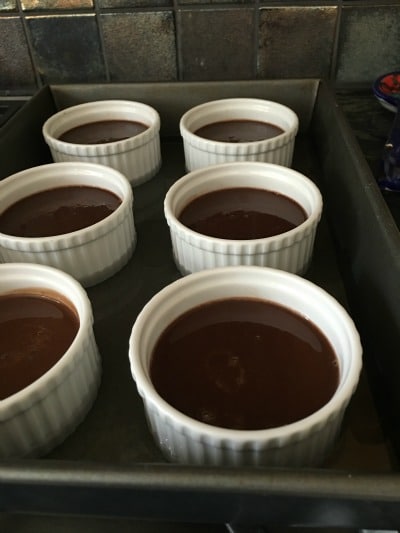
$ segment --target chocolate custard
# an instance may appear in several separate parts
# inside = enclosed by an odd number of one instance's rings
[[[59,138],[60,140],[74,144],[83,144],[85,145],[110,143],[126,139],[137,135],[148,129],[147,125],[139,122],[124,120],[105,120],[85,124],[73,128],[63,133]]]
[[[44,237],[64,234],[85,228],[109,216],[121,203],[121,199],[111,191],[91,186],[65,186],[39,192],[19,200],[6,209],[0,216],[0,233],[21,237]]]
[[[222,189],[201,195],[190,202],[178,216],[179,221],[187,227],[197,232],[208,236],[226,239],[235,239],[244,240],[268,237],[286,232],[299,225],[306,220],[307,214],[299,204],[288,197],[272,191],[261,189],[243,187],[243,188]]]
[[[15,292],[0,296],[0,400],[4,399],[21,390],[36,380],[51,368],[62,356],[70,346],[79,329],[79,318],[74,309],[53,293],[44,295],[32,292],[32,294]]]
[[[281,134],[285,131],[278,126],[265,122],[253,120],[241,120],[230,120],[217,122],[206,125],[196,130],[194,133],[199,136],[208,139],[216,141],[233,143],[246,142],[254,142],[269,139]]]
[[[181,412],[204,423],[225,428],[253,430],[277,427],[294,422],[310,415],[327,403],[336,391],[339,381],[339,372],[337,359],[331,344],[318,328],[307,319],[277,304],[256,299],[229,298],[202,305],[193,309],[179,317],[163,332],[157,342],[152,355],[150,373],[155,388],[164,400]]]

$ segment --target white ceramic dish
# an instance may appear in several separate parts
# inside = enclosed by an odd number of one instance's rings
[[[129,345],[129,356],[132,375],[139,393],[142,398],[149,426],[155,440],[167,459],[182,463],[240,466],[248,465],[279,466],[314,466],[322,463],[335,444],[346,408],[357,386],[362,363],[362,350],[358,333],[349,315],[335,299],[316,285],[296,275],[275,269],[256,267],[230,267],[205,271],[184,277],[164,288],[147,303],[137,318],[132,329]],[[149,374],[150,361],[154,347],[161,333],[179,316],[192,308],[210,301],[229,297],[257,298],[275,302],[294,310],[313,322],[326,336],[335,350],[339,362],[340,382],[335,394],[328,403],[308,417],[291,424],[271,429],[250,431],[219,428],[195,420],[176,410],[160,397],[153,387]],[[285,386],[283,382],[281,393],[285,394]]]
[[[7,458],[31,456],[38,456],[48,452],[67,437],[83,419],[90,409],[96,397],[101,377],[101,363],[93,331],[93,321],[91,305],[86,293],[79,283],[70,276],[57,269],[41,265],[16,263],[0,265],[0,295],[16,291],[51,291],[57,293],[74,307],[79,317],[79,331],[69,348],[58,362],[37,380],[18,392],[0,401],[0,458]]]
[[[0,213],[22,198],[38,192],[56,187],[75,185],[84,185],[103,188],[116,194],[122,201],[118,208],[106,218],[88,227],[70,233],[48,237],[17,237],[0,232],[0,257],[3,262],[17,262],[38,263],[56,267],[70,274],[86,287],[96,284],[113,275],[125,265],[133,254],[136,242],[136,233],[133,216],[133,195],[132,188],[128,181],[120,172],[102,165],[80,162],[65,162],[48,164],[24,170],[5,179],[0,182]]]
[[[203,167],[222,163],[238,161],[263,161],[287,166],[291,166],[296,136],[298,131],[299,123],[298,118],[294,111],[279,103],[261,99],[251,98],[229,98],[204,103],[190,109],[180,118],[180,130],[184,145],[186,169],[190,171]],[[195,133],[199,128],[212,123],[237,119],[245,120],[263,121],[279,127],[284,130],[280,135],[267,139],[254,142],[239,142],[235,143],[218,141],[202,138]]]
[[[305,272],[311,261],[317,227],[322,213],[323,201],[319,190],[310,179],[296,171],[280,165],[258,162],[239,162],[216,165],[196,170],[182,177],[171,186],[166,195],[164,205],[165,216],[170,230],[174,259],[182,275],[216,267],[245,265],[268,266],[301,274]],[[184,226],[179,220],[179,215],[184,207],[194,198],[214,190],[236,187],[251,187],[273,191],[283,194],[300,204],[309,216],[304,222],[290,231],[274,236],[264,238],[247,240],[235,240],[216,238],[203,235]]]
[[[148,105],[138,102],[123,100],[101,100],[77,105],[61,110],[46,121],[43,126],[43,136],[50,149],[55,162],[72,161],[84,161],[102,164],[109,166],[119,171],[126,176],[132,185],[136,186],[152,178],[157,173],[161,166],[160,136],[159,138],[160,120],[158,112]],[[133,137],[109,143],[84,145],[60,141],[59,136],[75,127],[102,120],[130,120],[148,125],[147,130]]]

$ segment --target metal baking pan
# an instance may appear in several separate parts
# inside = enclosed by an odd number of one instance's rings
[[[48,86],[36,93],[0,131],[0,179],[28,167],[52,161],[41,134],[42,122],[59,109],[87,101],[112,98],[138,100],[154,106],[160,112],[163,166],[156,178],[134,189],[134,213],[139,242],[131,262],[112,278],[87,290],[94,309],[96,338],[103,358],[103,376],[99,395],[89,415],[69,438],[49,455],[41,459],[0,462],[0,529],[6,531],[215,531],[231,530],[248,531],[290,527],[321,527],[396,529],[400,521],[400,477],[398,473],[398,418],[400,371],[398,348],[400,337],[400,309],[397,289],[400,269],[400,239],[398,230],[361,151],[328,85],[323,80],[308,80]],[[213,468],[166,464],[148,433],[141,402],[129,372],[128,340],[136,315],[153,294],[180,276],[173,262],[168,230],[163,213],[163,199],[170,185],[185,173],[183,151],[177,123],[186,109],[203,101],[232,96],[259,97],[278,101],[295,109],[301,124],[296,143],[293,167],[312,178],[322,190],[325,204],[323,218],[318,231],[313,261],[306,277],[325,288],[349,309],[361,333],[364,348],[365,371],[346,416],[340,440],[329,461],[318,469]]]
[[[7,122],[23,105],[29,98],[27,97],[0,97],[0,127],[3,127]]]

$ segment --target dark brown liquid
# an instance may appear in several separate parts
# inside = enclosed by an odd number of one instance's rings
[[[0,400],[4,399],[21,390],[35,381],[52,367],[59,360],[69,347],[76,335],[79,328],[79,319],[76,313],[65,303],[52,297],[35,294],[25,294],[16,293],[0,296]]]
[[[269,139],[281,134],[285,131],[277,126],[266,122],[251,120],[228,120],[209,124],[197,129],[194,133],[199,136],[208,139],[223,142],[237,143],[242,142],[252,142]]]
[[[148,129],[148,126],[139,122],[123,120],[104,120],[90,123],[75,127],[63,133],[59,138],[60,140],[75,144],[85,144],[83,145],[110,143],[126,139],[137,135]]]
[[[292,229],[306,220],[307,216],[303,208],[291,199],[283,195],[267,190],[252,188],[234,188],[215,191],[202,195],[194,199],[183,209],[178,218],[185,226],[195,231],[208,236],[227,239],[250,239],[263,238],[283,233]]]
[[[211,425],[235,429],[265,429],[292,423],[313,413],[327,403],[337,389],[339,378],[339,371],[336,356],[329,342],[317,327],[301,316],[281,306],[256,299],[237,299],[233,298],[206,304],[193,309],[177,319],[163,332],[154,349],[151,362],[151,379],[158,393],[171,405],[186,415]]]
[[[65,234],[87,227],[109,216],[121,203],[121,199],[112,192],[100,188],[85,186],[67,186],[47,190],[25,197],[7,208],[0,216],[0,232],[10,235],[22,237],[41,237]]]

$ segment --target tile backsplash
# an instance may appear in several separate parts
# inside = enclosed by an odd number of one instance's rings
[[[380,74],[400,68],[400,1],[342,0],[332,1],[188,0],[0,0],[0,94],[31,94],[46,83],[110,83],[137,82],[296,78],[324,78],[341,86],[350,83],[369,84]]]

